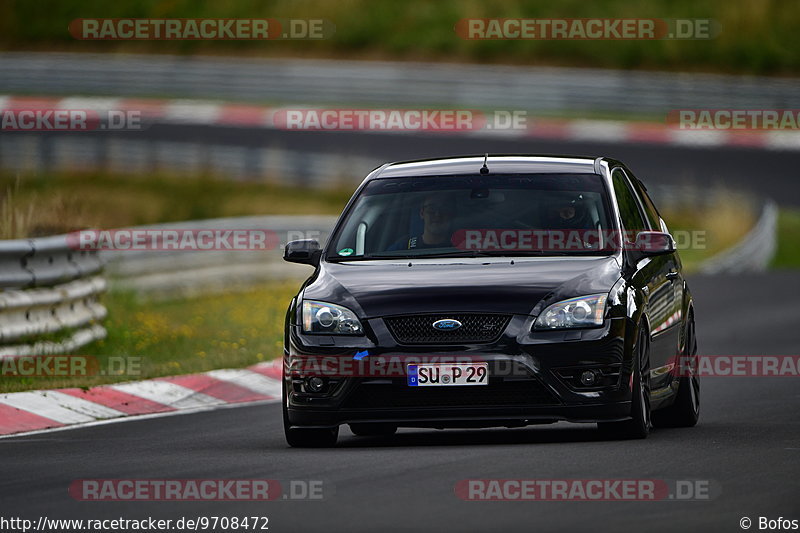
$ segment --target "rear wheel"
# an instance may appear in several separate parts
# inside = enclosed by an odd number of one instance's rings
[[[640,324],[634,351],[635,355],[633,375],[631,409],[631,419],[617,422],[598,422],[598,429],[610,437],[628,439],[642,439],[647,437],[651,428],[650,409],[650,372],[649,337],[645,324]]]
[[[690,315],[686,330],[685,347],[682,355],[689,361],[682,361],[678,366],[680,373],[678,384],[678,391],[674,403],[668,407],[653,412],[653,422],[656,427],[690,427],[695,426],[699,418],[700,396],[700,388],[697,373],[697,348],[693,316]]]
[[[356,436],[386,436],[393,435],[397,430],[397,426],[381,423],[354,423],[349,425],[350,429]]]

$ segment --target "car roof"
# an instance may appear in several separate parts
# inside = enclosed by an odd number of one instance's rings
[[[580,156],[503,155],[488,154],[488,156],[482,155],[408,161],[397,162],[386,165],[378,172],[373,175],[372,179],[434,175],[438,176],[447,175],[461,175],[478,174],[485,160],[490,174],[573,173],[597,173],[596,164],[599,158]]]

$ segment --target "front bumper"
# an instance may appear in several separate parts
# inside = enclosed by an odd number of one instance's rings
[[[631,405],[630,401],[611,404],[604,404],[573,406],[553,406],[533,408],[484,408],[404,409],[372,409],[356,410],[304,409],[290,408],[288,414],[291,427],[328,427],[348,423],[387,423],[404,427],[464,428],[479,427],[515,427],[524,425],[550,423],[558,421],[581,422],[616,421],[628,419]]]
[[[631,402],[631,351],[626,340],[627,319],[621,318],[608,319],[603,327],[583,330],[531,332],[532,318],[515,315],[501,337],[494,343],[456,346],[403,346],[396,343],[380,319],[369,320],[368,336],[332,339],[311,335],[303,335],[296,326],[290,328],[284,363],[284,402],[289,425],[306,427],[325,427],[354,422],[379,422],[418,427],[460,427],[513,426],[560,421],[589,422],[622,420],[629,417]],[[406,384],[405,367],[410,362],[435,362],[483,361],[488,363],[489,384],[484,386],[411,387]],[[586,368],[595,370],[605,377],[597,386],[583,386],[577,378]],[[325,389],[320,392],[309,392],[305,379],[315,375],[325,377]],[[354,365],[354,355],[369,353]]]

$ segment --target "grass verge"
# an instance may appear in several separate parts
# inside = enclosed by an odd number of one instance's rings
[[[547,2],[540,0],[477,1],[473,0],[411,0],[400,2],[393,0],[241,0],[233,3],[204,0],[149,0],[85,1],[42,0],[4,3],[0,9],[0,47],[6,49],[51,50],[110,53],[123,52],[317,57],[410,60],[436,60],[537,65],[568,65],[627,69],[644,68],[764,74],[797,74],[800,70],[800,49],[795,44],[800,15],[797,3],[785,0],[641,0],[634,4],[620,0]],[[288,40],[90,41],[77,40],[66,30],[72,20],[91,17],[116,18],[298,18],[327,19],[337,26],[335,34],[324,40]],[[464,40],[455,33],[454,25],[463,18],[615,18],[712,19],[720,26],[720,35],[711,39],[685,40]]]
[[[108,337],[82,349],[79,354],[95,358],[98,369],[106,375],[65,377],[3,377],[0,381],[0,393],[37,389],[98,386],[102,384],[208,371],[219,368],[238,368],[273,359],[281,355],[285,312],[299,284],[294,281],[263,284],[243,293],[199,297],[195,299],[140,303],[132,293],[112,292],[104,299],[110,315],[105,322]]]
[[[771,264],[772,268],[800,268],[800,244],[797,243],[800,239],[800,209],[788,209],[784,208],[779,210],[778,218],[777,237],[777,248]]]

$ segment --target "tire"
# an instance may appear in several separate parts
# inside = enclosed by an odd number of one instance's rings
[[[339,425],[332,428],[305,428],[291,427],[288,417],[286,402],[285,382],[284,387],[282,403],[283,420],[284,432],[286,441],[290,447],[307,448],[313,448],[334,447],[338,439]]]
[[[285,438],[290,447],[307,448],[315,448],[334,447],[338,439],[339,427],[337,426],[333,428],[285,428]]]
[[[641,323],[639,327],[636,344],[634,348],[636,356],[634,360],[635,364],[634,368],[631,407],[631,419],[617,422],[597,422],[598,429],[606,436],[619,439],[643,439],[648,436],[651,426],[650,399],[650,371],[649,338],[645,324]]]
[[[358,436],[389,436],[395,434],[398,428],[394,425],[381,423],[356,423],[352,424],[348,424],[352,433]]]
[[[662,428],[689,427],[695,426],[699,418],[700,400],[700,386],[696,371],[696,360],[697,348],[694,319],[691,315],[687,324],[685,348],[683,355],[692,357],[689,367],[689,375],[680,377],[678,383],[678,392],[672,405],[663,409],[658,410],[653,413],[653,420],[654,426]]]

